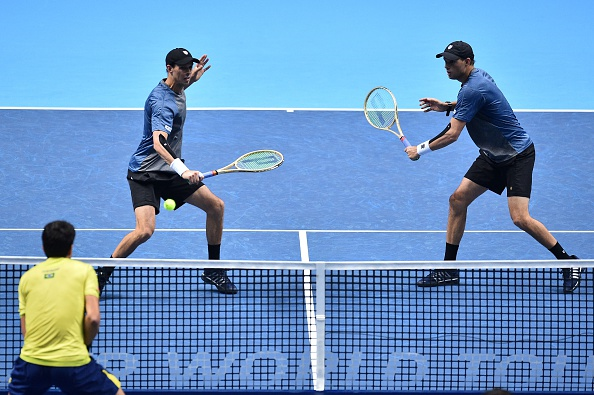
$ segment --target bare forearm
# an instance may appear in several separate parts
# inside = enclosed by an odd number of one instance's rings
[[[21,331],[24,338],[26,334],[26,322],[25,315],[23,315],[20,317],[20,321]]]
[[[90,346],[92,342],[97,335],[99,331],[100,321],[101,318],[99,304],[99,299],[95,296],[89,295],[85,295],[85,313],[83,321],[84,341],[87,346]]]
[[[94,339],[97,335],[99,331],[100,323],[99,319],[93,318],[86,315],[84,321],[84,341],[87,346],[90,346]]]
[[[430,141],[430,148],[434,151],[445,147],[455,142],[458,138],[460,134],[455,132],[449,133],[449,130],[441,135]]]
[[[153,141],[153,145],[155,150],[162,158],[169,166],[177,157],[173,151],[172,151],[167,142],[167,135],[163,132],[154,132]]]

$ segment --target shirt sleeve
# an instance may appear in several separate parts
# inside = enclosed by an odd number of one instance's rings
[[[168,134],[172,131],[175,113],[168,107],[163,100],[159,100],[152,103],[152,107],[151,126],[153,132],[158,130],[166,132]]]
[[[473,119],[478,112],[485,104],[485,99],[481,93],[477,90],[468,88],[469,89],[463,89],[459,92],[456,105],[454,118],[460,121],[468,123]]]
[[[22,276],[18,287],[19,309],[19,315],[21,316],[25,315],[26,311],[26,300],[25,295],[26,281],[25,276]]]
[[[85,295],[89,295],[99,297],[99,287],[98,282],[97,275],[95,271],[92,266],[88,265],[84,288],[85,290]]]

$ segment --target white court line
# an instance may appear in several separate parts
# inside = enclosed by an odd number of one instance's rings
[[[224,232],[238,232],[289,233],[299,233],[303,232],[308,233],[445,233],[445,230],[351,230],[329,229],[305,229],[301,230],[295,229],[253,229],[232,228],[228,229],[224,229]],[[86,232],[90,231],[95,232],[115,232],[124,231],[129,232],[135,229],[130,228],[76,228],[76,231]],[[154,232],[204,232],[205,228],[187,228],[171,229],[157,228]],[[465,233],[526,233],[521,230],[465,230]],[[587,234],[594,233],[594,230],[548,230],[552,233],[580,233]],[[43,231],[43,228],[0,228],[0,231]]]
[[[317,351],[318,340],[317,337],[316,314],[315,309],[310,270],[304,270],[303,276],[304,284],[304,299],[306,311],[308,332],[310,344],[310,353],[312,372],[313,386],[315,390],[319,387],[317,379],[318,360]],[[304,231],[299,231],[299,238],[301,257],[301,262],[310,262],[307,238],[307,233]]]
[[[363,108],[309,108],[305,107],[301,108],[295,107],[280,108],[272,107],[188,107],[187,110],[212,111],[285,111],[289,112],[302,111],[338,111],[363,112]],[[0,110],[35,110],[68,111],[143,111],[143,108],[129,107],[52,107],[44,106],[40,107],[12,106],[0,106]],[[559,113],[593,113],[594,109],[514,109],[513,112]],[[405,108],[399,109],[398,112],[420,112],[423,110],[416,108],[409,109]]]

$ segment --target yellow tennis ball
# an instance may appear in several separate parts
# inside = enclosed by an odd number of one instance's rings
[[[172,199],[166,199],[164,203],[164,207],[165,209],[170,211],[175,209],[176,208],[176,204],[174,200]]]

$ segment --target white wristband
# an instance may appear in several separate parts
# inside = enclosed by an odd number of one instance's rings
[[[431,151],[430,147],[429,146],[429,140],[426,140],[428,141],[422,143],[417,146],[417,152],[419,156],[421,156]]]
[[[171,168],[181,177],[184,172],[190,169],[184,164],[180,158],[176,158],[170,165]]]

